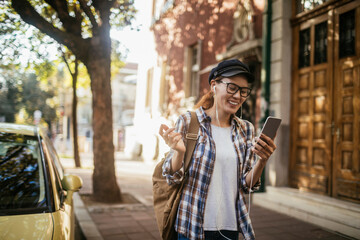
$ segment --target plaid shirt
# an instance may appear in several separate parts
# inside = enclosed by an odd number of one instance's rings
[[[211,118],[204,112],[203,108],[196,109],[196,114],[200,124],[199,135],[191,161],[189,168],[189,172],[183,191],[175,224],[175,230],[181,234],[192,240],[199,239],[204,239],[203,220],[204,222],[204,213],[208,190],[214,166],[215,158],[215,143],[212,137],[211,128]],[[249,192],[246,182],[246,176],[250,171],[254,161],[254,155],[251,150],[254,133],[254,127],[250,122],[240,119],[234,116],[231,123],[232,142],[237,154],[238,166],[238,195],[236,200],[237,218],[238,229],[243,235],[245,239],[255,239],[255,236],[247,209],[244,194]],[[178,184],[184,179],[184,171],[183,167],[175,173],[171,174],[171,161],[173,154],[172,149],[167,156],[163,166],[163,174],[166,178],[169,185],[174,184]],[[178,118],[175,128],[175,132],[181,132],[182,134],[184,143],[186,144],[185,136],[188,130],[191,118],[189,111]],[[252,191],[258,189],[260,185],[260,178],[251,190]]]

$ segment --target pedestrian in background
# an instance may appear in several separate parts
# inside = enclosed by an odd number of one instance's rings
[[[183,161],[186,150],[186,134],[190,123],[191,115],[189,111],[179,117],[174,129],[162,124],[159,131],[166,143],[171,149],[165,160],[163,167],[163,174],[167,180],[168,184],[180,184],[184,179],[185,183],[178,209],[174,228],[178,234],[178,239],[239,239],[239,232],[246,239],[256,239],[245,202],[244,194],[259,188],[261,173],[267,161],[276,148],[274,140],[262,134],[255,142],[254,137],[254,128],[252,123],[234,116],[250,94],[251,90],[250,85],[254,79],[247,65],[236,59],[222,61],[212,70],[209,76],[210,91],[204,96],[195,107],[198,120],[200,124],[197,143],[189,167],[188,176],[184,177]],[[259,156],[258,161],[255,162],[255,154]]]

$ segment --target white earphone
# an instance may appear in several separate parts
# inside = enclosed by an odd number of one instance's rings
[[[215,95],[216,93],[215,86],[213,87],[214,93]]]

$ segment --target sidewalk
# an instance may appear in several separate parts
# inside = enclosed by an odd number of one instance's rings
[[[121,155],[116,155],[116,164],[118,183],[123,193],[134,197],[139,203],[125,204],[110,204],[94,203],[90,201],[84,201],[86,209],[101,236],[97,237],[88,237],[88,239],[101,239],[110,240],[114,239],[127,240],[148,240],[161,239],[157,229],[154,213],[152,206],[152,189],[151,176],[155,164],[146,164],[142,162],[126,159]],[[250,214],[257,239],[261,240],[284,239],[288,240],[305,239],[325,239],[329,240],[352,239],[326,230],[319,227],[273,211],[263,208],[258,205],[251,205],[251,210]],[[83,187],[80,191],[80,195],[92,194],[92,160],[90,155],[81,155],[83,169],[78,169],[74,168],[73,159],[61,159],[66,172],[79,175],[83,180]],[[89,229],[83,229],[85,237]],[[90,229],[93,233],[95,229]]]

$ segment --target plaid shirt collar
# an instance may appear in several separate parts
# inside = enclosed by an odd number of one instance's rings
[[[205,110],[202,106],[196,110],[196,112],[199,122],[203,125],[208,125],[206,124],[211,123],[212,120],[210,116],[206,114]],[[231,117],[231,121],[233,128],[234,126],[236,127],[241,126],[240,120],[233,115],[235,114],[232,114]]]

